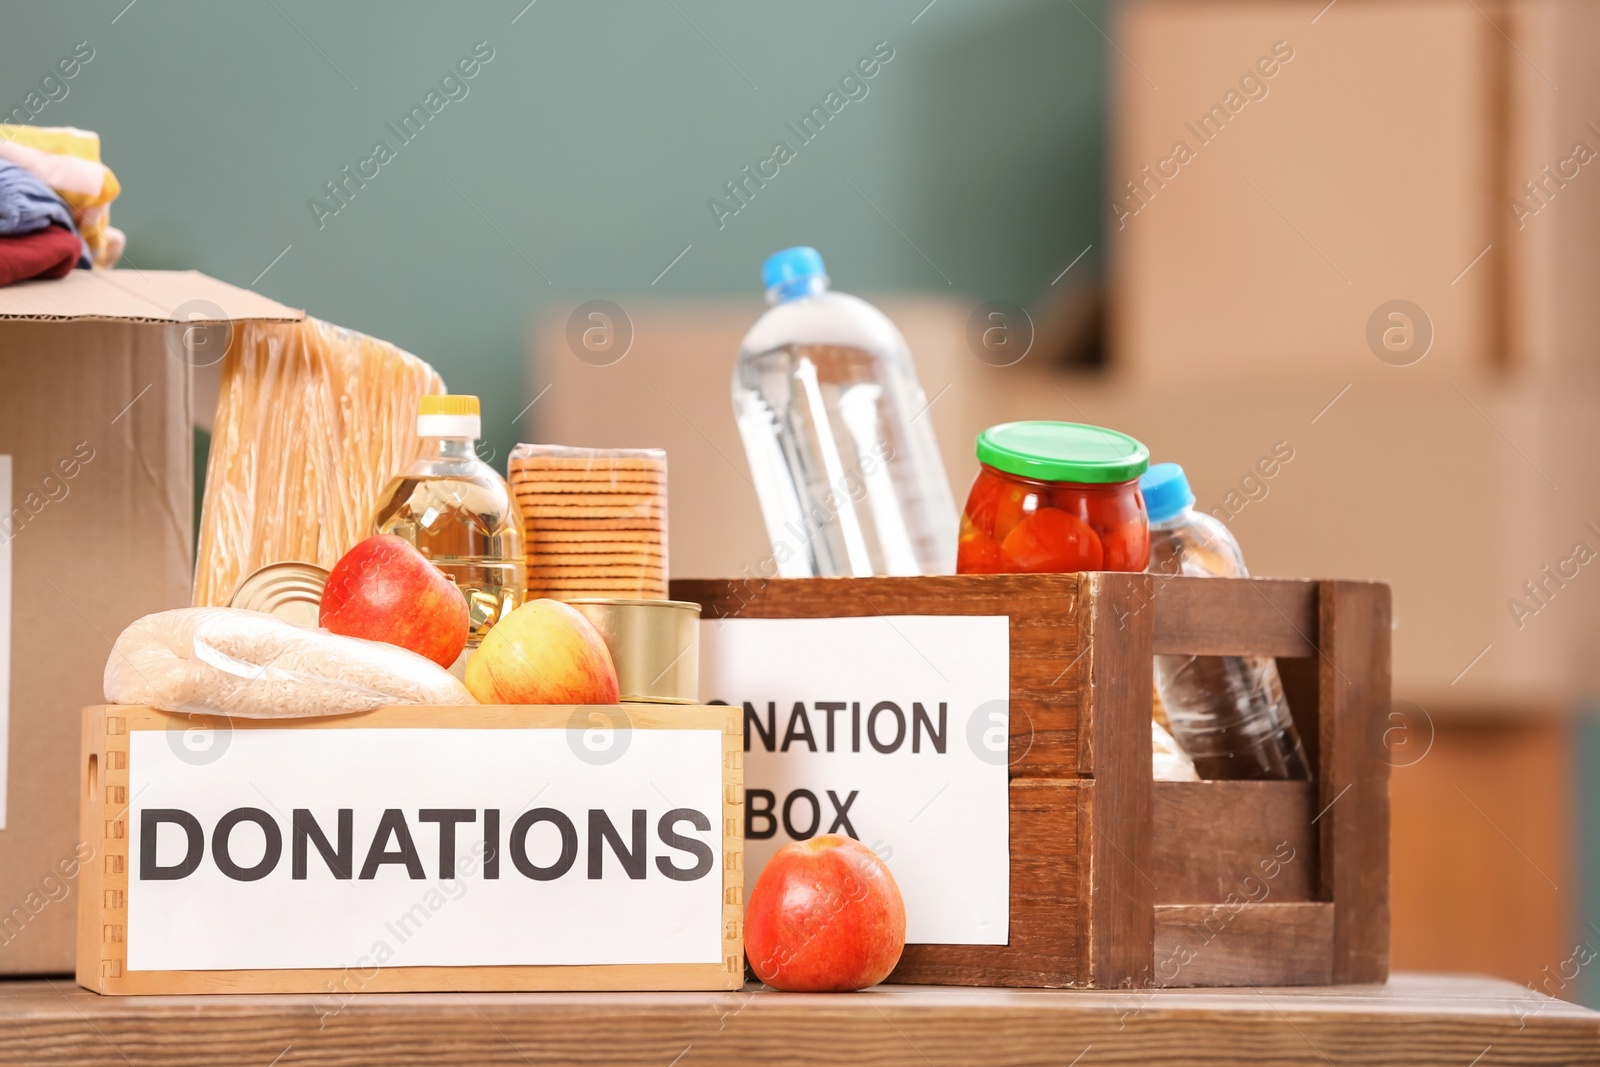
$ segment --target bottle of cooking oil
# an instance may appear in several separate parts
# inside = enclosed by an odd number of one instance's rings
[[[465,395],[431,395],[420,398],[417,434],[424,440],[425,454],[389,482],[374,520],[374,533],[395,535],[407,540],[454,582],[467,599],[470,615],[469,638],[460,668],[490,629],[522,602],[525,588],[525,559],[520,515],[506,479],[476,455],[475,446],[481,432],[479,398]]]

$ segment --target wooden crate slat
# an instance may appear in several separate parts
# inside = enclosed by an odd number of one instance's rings
[[[125,729],[110,734],[105,709],[88,709],[84,712],[79,765],[83,796],[80,800],[80,840],[93,850],[92,858],[80,865],[75,964],[78,975],[96,975],[105,980],[121,976],[125,945],[107,939],[105,927],[120,926],[125,939],[128,840],[125,832],[120,839],[107,834],[107,823],[126,819],[126,802],[115,805],[107,801],[108,787],[120,786],[125,793],[128,780],[128,739]]]
[[[1284,691],[1294,723],[1301,739],[1308,766],[1314,770],[1320,766],[1320,657],[1285,657],[1276,661]]]
[[[701,604],[704,618],[815,618],[887,615],[998,615],[1011,617],[1010,775],[1054,779],[1080,776],[1079,759],[1082,690],[1073,681],[1083,664],[1078,657],[1084,646],[1078,608],[1087,574],[891,578],[739,579],[681,579],[671,582],[670,597]],[[1129,617],[1144,617],[1137,605],[1128,605]]]
[[[1320,890],[1318,852],[1320,841],[1311,821],[1316,812],[1317,789],[1312,782],[1241,781],[1153,782],[1152,837],[1152,871],[1156,905],[1222,903],[1232,894],[1254,900],[1262,895],[1273,902],[1306,902],[1315,900]]]
[[[324,969],[248,970],[122,971],[94,992],[121,995],[256,994],[318,994],[337,1004],[339,999],[366,993],[569,992],[669,990],[700,991],[739,987],[722,964],[682,964],[523,966],[445,966]],[[742,964],[736,977],[743,979]]]
[[[1081,935],[1076,921],[1085,873],[1079,862],[1080,811],[1094,784],[1078,780],[1014,779],[1010,786],[1011,864],[1010,903],[1010,942],[1007,946],[907,945],[899,964],[888,980],[892,983],[1030,987],[1060,987],[1088,984],[1081,966]]]
[[[1332,980],[1334,905],[1323,903],[1270,903],[1163,905],[1155,907],[1155,971],[1157,984],[1164,987],[1201,986],[1229,986],[1326,985]]]
[[[1339,982],[1382,982],[1388,974],[1389,934],[1389,764],[1382,749],[1383,719],[1390,696],[1390,590],[1386,584],[1333,581],[1320,583],[1319,697],[1320,711],[1319,815],[1322,897],[1335,905],[1332,981]]]
[[[1214,578],[1154,576],[1155,613],[1153,651],[1158,654],[1223,655],[1251,655],[1289,658],[1314,656],[1318,629],[1317,582],[1289,579],[1253,579],[1220,581]]]
[[[1090,868],[1081,920],[1087,922],[1086,963],[1091,984],[1102,989],[1147,983],[1152,961],[1154,891],[1151,823],[1152,766],[1149,722],[1152,702],[1151,617],[1138,606],[1149,603],[1150,576],[1142,574],[1088,574],[1089,594],[1080,601],[1079,633],[1088,635],[1079,688],[1091,713],[1080,733],[1080,772],[1095,781],[1078,830]]]

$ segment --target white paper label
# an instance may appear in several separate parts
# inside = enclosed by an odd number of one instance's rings
[[[220,732],[174,729],[130,734],[128,950],[129,970],[589,964],[719,963],[721,956],[722,894],[721,734],[715,730],[413,729],[242,729]],[[335,854],[331,863],[320,848],[318,833]],[[486,828],[498,847],[485,851]]]
[[[7,516],[7,521],[0,528],[0,832],[7,827],[9,710],[12,613],[12,540],[14,533],[9,520],[12,508],[13,486],[12,456],[0,454],[0,515]]]
[[[851,835],[874,849],[892,870],[905,902],[909,943],[1004,944],[1008,941],[1009,890],[1008,769],[1009,619],[1002,616],[879,616],[831,619],[706,619],[701,624],[701,693],[704,700],[745,706],[746,894],[774,850],[790,841],[829,832]]]

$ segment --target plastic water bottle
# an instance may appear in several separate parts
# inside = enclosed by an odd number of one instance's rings
[[[799,246],[775,254],[764,263],[763,281],[771,308],[754,324],[742,344],[732,384],[735,412],[772,547],[777,576],[788,577],[953,574],[959,520],[908,347],[899,331],[878,309],[855,297],[832,291],[819,253]]]
[[[1270,658],[1160,655],[1155,657],[1155,684],[1168,715],[1174,737],[1192,759],[1201,779],[1309,779],[1309,767],[1285,698],[1275,661]],[[1150,523],[1150,574],[1242,578],[1248,575],[1239,545],[1226,527],[1213,516],[1193,510],[1194,497],[1181,466],[1172,462],[1153,465],[1140,481]]]

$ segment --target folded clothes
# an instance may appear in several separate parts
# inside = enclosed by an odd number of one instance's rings
[[[33,233],[53,224],[71,231],[76,230],[72,215],[65,202],[40,179],[26,169],[8,162],[0,161],[0,236],[14,236]]]
[[[106,267],[114,265],[125,243],[122,233],[109,225],[109,205],[121,191],[115,175],[100,160],[100,139],[96,132],[69,127],[38,127],[0,123],[0,159],[20,166],[53,188],[71,210],[73,222],[92,254],[93,265]]]
[[[64,277],[75,267],[82,254],[82,240],[69,229],[52,224],[29,234],[14,236],[0,236],[0,286],[31,279]]]

